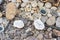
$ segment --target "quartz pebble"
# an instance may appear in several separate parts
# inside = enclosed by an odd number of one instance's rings
[[[22,20],[15,20],[13,24],[13,26],[19,28],[23,28],[24,26],[24,24]]]
[[[10,3],[7,4],[6,9],[6,18],[10,20],[11,20],[15,17],[16,13],[16,7],[15,3],[10,2]]]
[[[41,20],[37,19],[33,21],[35,22],[33,23],[36,29],[41,30],[43,30],[45,27]]]
[[[60,27],[60,17],[58,17],[56,21],[56,27]]]
[[[57,10],[57,7],[53,6],[54,7],[50,7],[52,8],[50,9]]]
[[[51,3],[47,2],[46,4],[45,2],[45,7],[47,8],[51,8],[52,4],[51,6]]]
[[[47,25],[54,25],[55,23],[55,17],[53,16],[51,17],[46,21]]]

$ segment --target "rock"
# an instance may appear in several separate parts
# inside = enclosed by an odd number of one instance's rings
[[[41,20],[44,24],[47,20],[49,18],[46,16],[41,16]]]
[[[43,30],[45,27],[42,21],[38,19],[34,20],[34,23],[33,23],[36,29],[39,30]]]
[[[2,13],[0,13],[0,17],[2,17]]]
[[[32,1],[31,3],[32,7],[37,7],[37,2],[36,1]]]
[[[0,25],[0,33],[4,31],[4,29],[3,25]]]
[[[21,0],[16,0],[16,1],[21,3],[23,1]]]
[[[21,7],[25,7],[27,3],[23,3],[22,2]]]
[[[12,2],[16,2],[16,0],[11,0]]]
[[[56,21],[56,27],[60,27],[60,17],[58,17]]]
[[[24,24],[22,20],[15,20],[13,24],[13,26],[19,28],[23,28],[24,26]]]
[[[46,22],[47,24],[48,25],[54,25],[55,23],[55,17],[53,16],[51,17],[49,19],[48,18]]]
[[[3,21],[3,18],[0,18],[0,23],[4,22]]]
[[[46,2],[45,5],[46,8],[51,8],[52,5],[50,4],[52,3]]]
[[[16,7],[15,3],[10,2],[10,3],[7,4],[6,9],[6,18],[10,20],[11,20],[15,17],[16,13]]]
[[[3,1],[4,0],[0,0],[0,5]]]
[[[57,10],[57,7],[53,6],[54,7],[50,7],[52,8],[50,9]]]
[[[39,33],[41,34],[38,34],[37,38],[40,40],[43,40],[43,34]]]
[[[26,3],[30,1],[28,0],[21,0]]]
[[[29,37],[28,37],[25,39],[23,40],[38,40],[38,39],[32,36],[31,36]]]
[[[57,11],[58,16],[60,16],[60,9],[58,10]]]

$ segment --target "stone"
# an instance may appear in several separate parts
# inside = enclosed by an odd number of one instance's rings
[[[57,7],[53,6],[54,7],[50,7],[52,8],[50,9],[57,10]]]
[[[36,1],[32,1],[31,3],[32,7],[37,7],[37,2]]]
[[[0,17],[2,17],[2,13],[0,13]]]
[[[58,10],[57,11],[58,16],[60,16],[60,9]]]
[[[4,0],[0,0],[0,5],[3,1]]]
[[[3,25],[0,25],[0,33],[4,31],[4,29]]]
[[[45,5],[46,8],[51,8],[52,5],[50,4],[52,3],[46,2]]]
[[[21,0],[26,3],[30,1],[28,0]]]
[[[38,2],[39,9],[40,8],[42,8],[44,4],[43,2]]]
[[[48,17],[52,17],[52,16],[49,12],[47,15]]]
[[[21,0],[15,0],[19,3],[21,3],[23,1]]]
[[[24,24],[22,20],[15,20],[13,24],[13,26],[19,28],[23,28],[24,26]]]
[[[23,40],[38,40],[38,39],[32,36],[31,36],[29,37],[28,37],[25,39]]]
[[[33,22],[35,28],[38,30],[43,30],[45,27],[43,23],[40,19],[38,19],[34,20],[34,24]]]
[[[46,22],[47,24],[48,25],[54,25],[56,20],[55,21],[55,17],[54,16],[50,17],[49,20],[48,18]]]
[[[16,2],[16,0],[11,0],[12,2]]]
[[[10,20],[11,20],[15,17],[16,13],[16,7],[15,3],[11,2],[7,4],[6,7],[6,18]]]
[[[25,7],[27,3],[23,3],[22,2],[21,7]]]
[[[41,34],[38,34],[37,38],[40,40],[43,40],[43,34],[39,33]]]
[[[60,27],[60,17],[58,17],[56,21],[56,27]]]
[[[4,22],[3,21],[3,18],[0,18],[0,23]]]

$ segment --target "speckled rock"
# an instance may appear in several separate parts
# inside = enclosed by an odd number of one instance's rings
[[[56,20],[55,21],[55,17],[53,16],[51,17],[46,21],[47,25],[54,25]]]
[[[15,17],[16,13],[16,7],[15,3],[10,2],[10,3],[7,4],[6,9],[6,18],[10,20],[11,20]]]
[[[40,19],[38,19],[34,20],[34,23],[33,23],[36,29],[39,30],[43,30],[45,27],[43,23]]]
[[[56,21],[56,27],[60,27],[60,17],[58,17]]]

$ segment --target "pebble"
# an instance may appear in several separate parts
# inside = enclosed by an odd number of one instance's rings
[[[23,40],[38,40],[38,39],[32,36],[31,36],[29,37],[28,37],[25,39]]]
[[[37,2],[36,1],[32,1],[31,3],[32,7],[37,7]]]
[[[46,2],[45,5],[46,8],[51,8],[52,5],[50,4],[52,3]]]
[[[55,23],[55,17],[53,16],[51,17],[49,19],[48,18],[46,22],[47,24],[48,25],[54,25]]]
[[[21,3],[23,1],[21,0],[15,0],[19,3]]]
[[[54,7],[50,7],[52,8],[50,9],[57,10],[57,7],[53,6]]]
[[[38,3],[39,8],[42,8],[44,4],[45,3],[39,2]]]
[[[52,16],[49,12],[47,15],[48,17],[52,17]]]
[[[26,3],[30,1],[28,0],[21,0]]]
[[[0,5],[3,1],[4,0],[0,0]]]
[[[22,20],[15,20],[13,24],[13,26],[19,28],[23,28],[24,26],[24,24]]]
[[[58,16],[60,16],[60,9],[58,10],[57,11]]]
[[[25,7],[27,4],[28,3],[23,3],[22,2],[21,7]]]
[[[0,17],[2,17],[2,13],[0,13]]]
[[[58,17],[56,21],[56,27],[60,27],[60,17]]]
[[[47,2],[49,0],[40,0],[43,2]]]
[[[33,23],[36,29],[39,30],[43,30],[45,27],[42,21],[38,19],[34,20],[34,23]]]
[[[4,29],[3,25],[0,25],[0,33],[4,31]]]
[[[12,2],[16,2],[16,0],[11,0]]]
[[[43,34],[41,33],[40,34],[39,33],[37,37],[39,40],[43,40]]]
[[[0,23],[4,22],[3,21],[3,18],[0,18]]]
[[[6,18],[10,20],[11,20],[15,17],[16,13],[16,7],[15,3],[10,2],[10,3],[7,4],[6,9]]]

